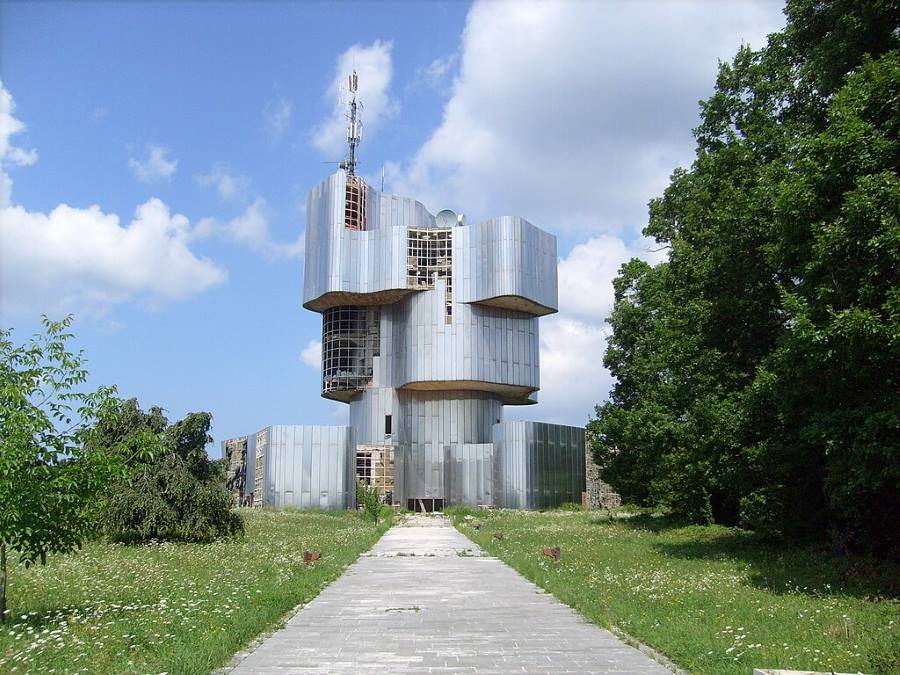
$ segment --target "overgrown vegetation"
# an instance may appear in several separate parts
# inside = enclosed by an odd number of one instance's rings
[[[900,461],[900,140],[900,34],[896,1],[789,0],[787,27],[758,52],[743,46],[732,62],[721,65],[714,95],[702,103],[702,122],[695,131],[698,155],[690,170],[677,170],[663,197],[652,202],[646,233],[668,250],[668,260],[654,267],[636,259],[624,265],[615,283],[616,306],[609,320],[613,331],[604,360],[617,380],[610,402],[597,407],[590,429],[603,475],[626,499],[647,506],[664,506],[699,523],[740,524],[779,539],[830,539],[841,550],[871,549],[896,558],[900,553]]]
[[[551,511],[545,513],[499,510],[449,509],[457,527],[479,545],[598,624],[618,630],[657,649],[694,674],[746,675],[753,667],[845,672],[900,673],[900,644],[896,595],[900,581],[900,569],[887,563],[831,553],[815,547],[785,549],[766,545],[755,532],[720,526],[687,526],[669,518],[644,514],[615,517],[588,512]],[[545,547],[561,547],[560,567],[541,553]],[[502,541],[493,535],[502,531]],[[481,523],[478,531],[470,523]],[[465,522],[468,513],[476,518]]]
[[[112,483],[102,505],[101,518],[105,532],[114,541],[126,542],[165,541],[187,541],[202,542],[243,532],[243,521],[232,509],[232,497],[224,487],[224,472],[220,463],[209,460],[205,449],[211,438],[208,433],[211,420],[210,413],[190,413],[182,420],[170,425],[160,408],[154,407],[147,412],[141,410],[136,400],[120,401],[105,412],[90,442],[109,448],[142,449],[143,453],[128,452],[130,458],[127,474]]]
[[[384,505],[382,497],[378,489],[373,485],[369,484],[358,478],[356,488],[356,496],[357,502],[362,508],[363,512],[377,524]]]
[[[377,527],[356,512],[242,510],[246,524],[245,537],[219,539],[209,543],[166,543],[130,546],[93,541],[74,554],[50,556],[46,567],[25,569],[19,562],[13,562],[11,619],[7,627],[0,627],[0,673],[91,672],[120,673],[205,673],[224,664],[265,629],[272,629],[294,606],[310,600],[364,551],[371,547],[390,524],[387,520]],[[305,550],[321,552],[321,558],[308,566],[303,563]]]

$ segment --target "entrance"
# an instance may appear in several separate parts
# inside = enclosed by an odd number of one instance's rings
[[[444,498],[411,498],[407,500],[408,502],[408,510],[419,513],[422,512],[430,513],[435,512],[442,512],[444,507]]]

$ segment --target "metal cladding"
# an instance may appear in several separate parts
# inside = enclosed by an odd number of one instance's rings
[[[527,421],[504,422],[495,426],[494,437],[500,460],[497,466],[497,478],[498,492],[494,504],[499,507],[537,509],[552,507],[565,502],[580,502],[585,483],[585,432],[583,428]]]
[[[373,190],[359,177],[340,170],[312,190],[308,199],[303,307],[323,314],[321,395],[350,404],[350,427],[269,427],[257,434],[256,504],[339,507],[352,503],[359,467],[371,467],[373,458],[387,457],[396,475],[379,478],[392,489],[385,495],[400,505],[425,510],[455,504],[540,508],[581,500],[584,485],[584,429],[531,422],[503,423],[503,406],[535,404],[539,385],[539,317],[558,311],[556,238],[519,217],[505,216],[470,225],[449,209],[434,216],[419,202]]]
[[[290,506],[302,508],[312,507],[334,509],[346,508],[352,503],[347,488],[347,449],[348,428],[335,426],[275,425],[264,428],[256,434],[257,465],[256,470],[257,483],[254,493],[254,503],[281,507]]]

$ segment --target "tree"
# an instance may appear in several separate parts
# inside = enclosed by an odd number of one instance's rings
[[[900,36],[896,1],[789,0],[786,27],[759,50],[742,47],[732,61],[721,65],[714,94],[701,104],[696,159],[689,170],[677,169],[662,198],[652,200],[646,232],[669,250],[668,260],[653,268],[635,260],[623,267],[616,282],[616,304],[609,320],[614,331],[604,361],[618,379],[609,402],[599,407],[591,424],[597,457],[623,497],[664,506],[693,519],[745,525],[778,537],[833,537],[842,545],[898,553],[899,541],[888,519],[900,509],[900,379],[900,196],[898,127],[900,123]]]
[[[17,554],[23,564],[46,563],[47,554],[69,552],[79,547],[93,528],[90,505],[119,468],[118,458],[114,454],[87,442],[96,419],[111,405],[114,388],[101,387],[92,392],[78,391],[88,377],[83,352],[70,353],[69,343],[73,336],[68,330],[74,318],[69,316],[58,323],[43,317],[44,332],[32,336],[26,345],[15,345],[11,330],[0,330],[0,624],[5,620],[9,552]]]
[[[143,412],[134,398],[107,409],[97,425],[92,442],[107,446],[133,449],[142,448],[145,452],[132,454],[126,475],[113,482],[104,503],[102,519],[105,531],[112,540],[131,543],[150,540],[193,541],[202,542],[243,532],[243,520],[231,510],[232,498],[225,488],[224,469],[220,462],[211,461],[204,450],[211,439],[208,433],[211,421],[210,413],[190,413],[182,421],[169,425],[159,406]]]

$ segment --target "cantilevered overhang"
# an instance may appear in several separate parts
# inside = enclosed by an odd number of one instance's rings
[[[410,382],[399,388],[403,391],[478,391],[497,394],[503,398],[504,405],[530,405],[538,403],[532,396],[538,388],[519,385],[473,380],[430,380]]]
[[[543,316],[559,312],[556,308],[543,305],[526,297],[515,295],[502,295],[470,302],[469,304],[474,304],[505,309],[516,311],[536,316]]]
[[[419,289],[407,289],[389,289],[367,293],[343,291],[333,291],[325,293],[304,303],[303,307],[310,310],[321,312],[333,307],[350,305],[357,306],[390,305],[400,301],[412,293],[419,292]]]
[[[458,302],[502,308],[539,316],[556,312],[558,308],[557,253],[555,237],[519,217],[504,216],[454,230],[453,252],[454,256],[454,293]]]

